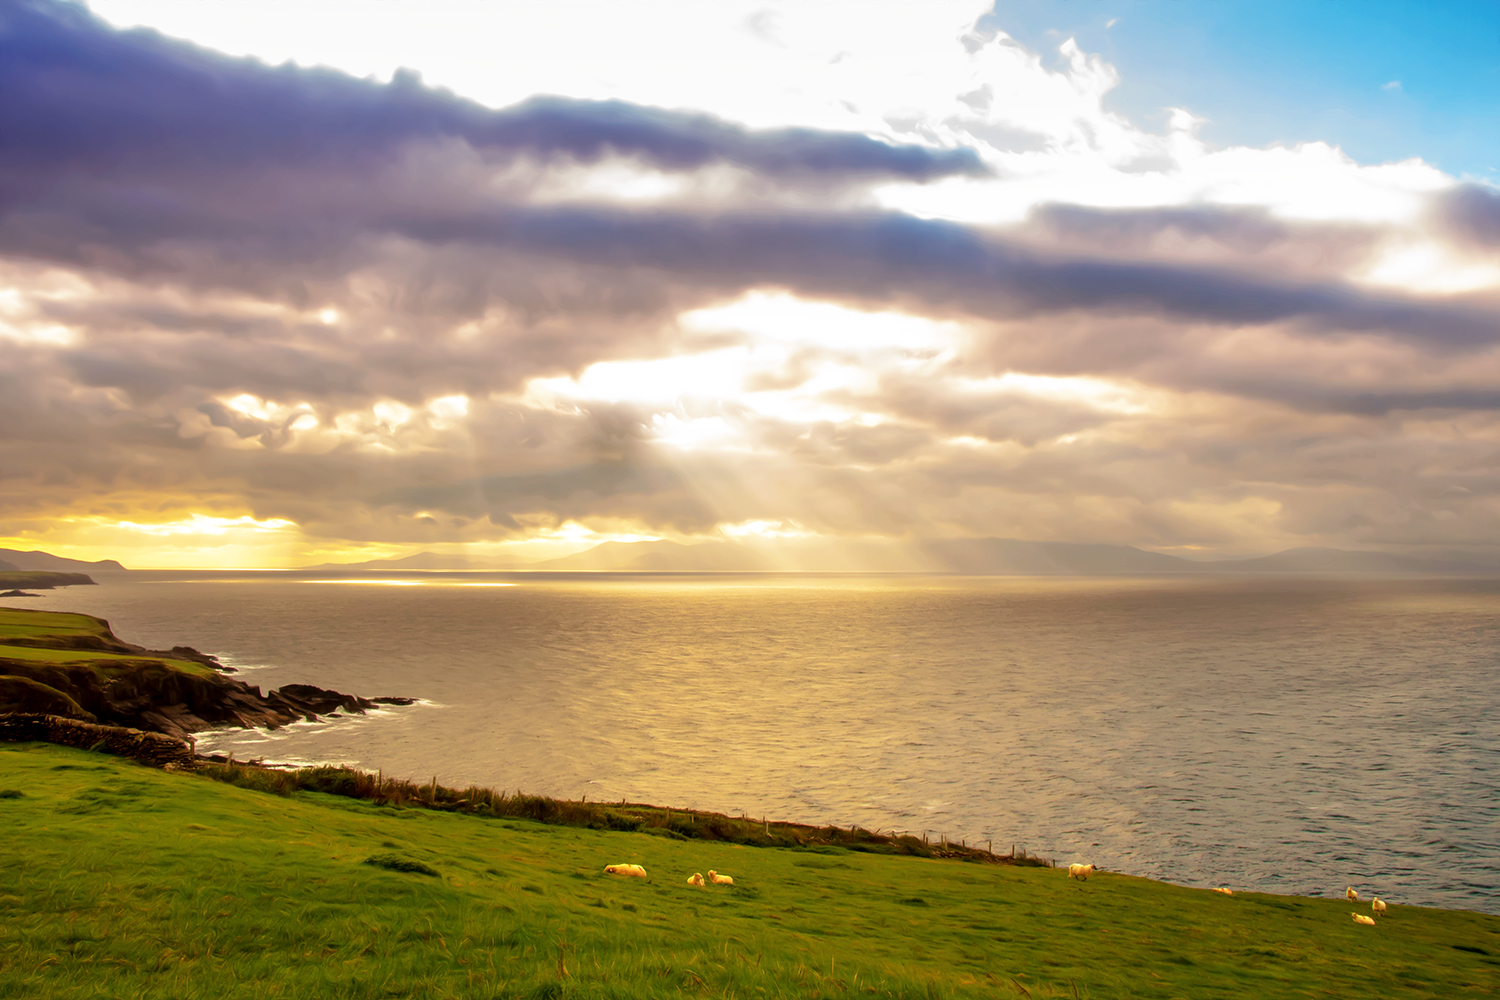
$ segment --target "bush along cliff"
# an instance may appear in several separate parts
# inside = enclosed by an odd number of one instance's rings
[[[148,650],[115,637],[106,621],[89,615],[0,608],[0,712],[47,715],[81,722],[154,731],[190,742],[192,733],[222,726],[276,727],[337,712],[360,714],[379,705],[412,704],[410,698],[363,698],[304,684],[291,684],[263,695],[257,687],[227,676],[230,671],[211,656],[182,645],[166,651]]]

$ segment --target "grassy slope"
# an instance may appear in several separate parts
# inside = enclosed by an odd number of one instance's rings
[[[91,616],[75,613],[37,611],[26,609],[0,608],[0,641],[12,637],[89,636],[105,637],[110,634],[102,620]]]
[[[63,649],[12,645],[9,639],[43,640],[56,639],[62,642],[82,638],[93,638],[113,643],[119,641],[101,619],[81,614],[0,608],[0,660],[62,664],[91,664],[97,672],[106,675],[113,671],[146,661],[163,663],[172,669],[198,676],[214,675],[212,668],[193,661],[87,649]]]
[[[1344,901],[1212,893],[1106,873],[1080,884],[1055,871],[847,853],[763,849],[392,808],[309,793],[281,798],[93,754],[38,744],[0,744],[0,791],[0,828],[7,831],[0,859],[0,997],[494,997],[823,996],[1289,997],[1479,997],[1500,995],[1500,917],[1396,906],[1379,927],[1359,927]],[[360,863],[374,854],[395,854],[431,865],[440,877],[396,873]],[[736,886],[694,889],[684,877],[713,868],[735,875]],[[605,863],[645,864],[650,881],[605,877]]]

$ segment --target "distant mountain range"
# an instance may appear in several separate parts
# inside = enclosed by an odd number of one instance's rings
[[[58,557],[45,552],[0,549],[0,570],[11,571],[45,571],[95,573],[102,572],[126,572],[125,567],[115,560],[85,561]]]
[[[898,542],[847,541],[832,539],[786,540],[762,544],[718,541],[689,544],[666,541],[625,543],[607,542],[579,554],[524,566],[528,570],[557,571],[678,572],[817,571],[842,572],[923,572],[983,575],[1279,574],[1284,573],[1500,573],[1500,562],[1453,555],[1437,558],[1321,548],[1300,548],[1256,558],[1198,561],[1121,545],[1028,541],[986,538]]]
[[[326,563],[303,568],[309,570],[354,571],[474,571],[512,568],[510,564],[497,567],[493,561],[477,560],[465,556],[423,552],[408,557],[372,560],[355,563]]]
[[[1198,561],[1121,545],[1029,541],[989,538],[912,541],[873,541],[818,538],[749,542],[718,540],[689,544],[670,541],[608,542],[566,557],[527,564],[425,552],[406,557],[343,564],[327,563],[303,569],[329,572],[480,571],[619,572],[898,572],[994,575],[1306,574],[1311,573],[1404,574],[1500,574],[1500,559],[1457,553],[1423,557],[1325,548],[1298,548],[1260,557]],[[85,561],[63,558],[44,552],[0,549],[0,571],[39,571],[97,573],[127,572],[114,560]]]

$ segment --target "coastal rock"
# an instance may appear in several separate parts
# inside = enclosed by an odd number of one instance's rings
[[[178,659],[187,660],[200,663],[224,673],[233,673],[237,672],[236,668],[222,664],[217,657],[210,654],[202,653],[192,646],[173,646],[170,650],[160,654]]]
[[[95,722],[97,717],[85,710],[69,695],[50,686],[27,677],[11,675],[0,675],[0,712],[11,713],[37,713]]]
[[[276,728],[298,721],[314,721],[335,711],[359,714],[382,705],[412,704],[412,698],[367,699],[305,684],[291,684],[263,695],[259,688],[223,675],[229,670],[214,657],[183,645],[168,651],[153,651],[118,639],[103,620],[92,619],[97,627],[87,632],[77,632],[77,616],[65,616],[72,624],[51,634],[37,627],[59,617],[47,612],[25,611],[25,634],[5,636],[0,647],[0,712],[36,713],[157,732],[192,743],[192,734],[217,727]],[[4,655],[6,648],[60,650],[107,654],[99,657],[43,658]]]

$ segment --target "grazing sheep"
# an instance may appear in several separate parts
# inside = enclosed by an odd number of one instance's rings
[[[634,877],[647,878],[646,870],[641,865],[631,864],[616,864],[607,866],[604,870],[606,873],[630,877]]]
[[[1372,900],[1372,911],[1378,916],[1382,916],[1386,913],[1387,907],[1387,903],[1377,897]]]
[[[1081,880],[1086,880],[1095,870],[1095,866],[1092,863],[1088,864],[1071,864],[1069,867],[1069,877]]]
[[[700,873],[695,873],[687,879],[687,883],[694,886],[704,886],[705,882],[703,875]]]
[[[1213,891],[1228,896],[1233,896],[1233,890],[1226,887],[1216,887],[1211,890]]]
[[[1375,925],[1375,920],[1371,917],[1360,914],[1352,914],[1354,921],[1359,924],[1373,926]]]
[[[734,884],[733,878],[727,875],[722,875],[711,869],[707,874],[709,881],[715,884],[726,884],[730,885]]]
[[[1351,901],[1358,901],[1359,897],[1358,893],[1352,886],[1346,888],[1346,898]]]

